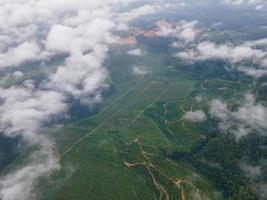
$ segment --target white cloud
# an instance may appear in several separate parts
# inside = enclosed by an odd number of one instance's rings
[[[113,32],[119,27],[127,27],[129,22],[137,17],[156,12],[162,6],[154,5],[147,5],[128,11],[120,13],[121,8],[134,0],[100,0],[96,1],[86,0],[14,0],[1,2],[0,11],[0,70],[8,67],[19,66],[23,63],[34,61],[44,61],[56,55],[67,53],[68,57],[62,61],[61,65],[40,83],[28,80],[21,85],[8,88],[0,88],[0,129],[6,137],[15,137],[19,136],[29,145],[38,146],[40,150],[36,151],[29,159],[29,163],[17,168],[0,178],[0,200],[16,200],[18,197],[23,200],[30,200],[35,198],[34,186],[38,178],[49,175],[60,168],[59,159],[53,145],[53,141],[43,134],[41,129],[52,121],[65,116],[68,109],[69,98],[74,98],[82,103],[89,106],[101,100],[101,88],[106,87],[106,81],[108,74],[104,64],[110,44],[114,44],[118,38]],[[135,72],[141,74],[148,73],[142,68],[135,68]],[[23,68],[20,72],[16,72],[11,76],[18,77],[23,77]]]
[[[142,66],[134,66],[133,69],[133,73],[137,75],[145,75],[149,73],[149,71],[146,67]]]
[[[263,104],[255,102],[255,98],[252,94],[247,94],[243,103],[233,111],[230,110],[225,102],[223,102],[217,99],[213,100],[210,105],[210,111],[211,115],[219,120],[219,128],[223,131],[228,131],[234,134],[238,139],[247,135],[253,132],[262,135],[266,135],[267,125],[266,121],[267,117],[267,108]]]
[[[245,60],[249,60],[256,59],[261,60],[267,57],[267,53],[261,50],[251,48],[251,47],[245,45],[233,46],[235,45],[223,44],[219,45],[208,41],[206,42],[200,42],[195,49],[191,49],[187,51],[177,53],[176,56],[178,57],[189,61],[204,60],[218,59],[227,60],[231,62],[236,63],[241,62]]]
[[[223,60],[229,62],[233,64],[245,64],[244,67],[238,67],[237,69],[242,72],[250,76],[254,77],[259,78],[266,75],[267,59],[267,52],[262,47],[266,47],[267,43],[266,39],[260,39],[262,40],[249,41],[239,45],[227,44],[216,44],[209,41],[205,41],[198,44],[194,47],[181,52],[176,53],[175,56],[187,62],[191,62],[211,60]],[[252,64],[260,66],[260,68],[255,68]],[[248,63],[251,63],[251,66],[247,66]],[[262,48],[256,48],[260,47]]]
[[[243,44],[247,46],[254,48],[252,47],[258,47],[256,46],[261,47],[267,47],[267,38],[265,38],[261,39],[252,41],[248,41]]]
[[[13,72],[11,76],[15,79],[22,79],[24,77],[24,73],[20,71],[17,71]]]
[[[29,163],[4,176],[0,180],[0,198],[4,200],[17,200],[17,194],[20,194],[20,199],[24,200],[33,199],[35,194],[33,188],[36,181],[42,176],[47,176],[59,167],[58,159],[54,151],[52,142],[44,135],[40,134],[40,130],[45,124],[58,117],[59,114],[63,114],[67,110],[67,106],[65,102],[65,97],[61,94],[53,91],[39,90],[36,89],[33,81],[27,80],[23,86],[18,87],[14,86],[10,88],[0,90],[0,98],[1,102],[0,109],[0,129],[3,134],[8,137],[15,137],[20,136],[27,144],[40,146],[40,150],[37,151],[32,155]]]
[[[205,113],[201,110],[196,110],[198,111],[192,111],[186,112],[183,118],[184,119],[188,121],[195,122],[201,122],[206,120],[207,118]]]
[[[36,184],[39,178],[44,177],[50,176],[53,171],[61,169],[60,168],[59,162],[58,158],[53,150],[50,142],[45,145],[38,151],[31,155],[30,162],[29,164],[24,166],[18,170],[5,176],[1,178],[0,183],[0,189],[1,187],[0,195],[1,199],[13,200],[17,200],[19,195],[19,200],[28,200],[36,198],[36,194],[33,190],[34,185]]]
[[[23,62],[37,60],[40,55],[40,51],[39,46],[34,43],[30,43],[26,42],[12,48],[9,48],[6,52],[2,53],[0,53],[0,68],[11,66],[18,65],[22,64]]]
[[[67,59],[65,65],[59,66],[57,70],[54,74],[50,76],[46,83],[44,81],[44,87],[51,90],[54,90],[72,95],[74,98],[82,100],[93,95],[97,95],[96,93],[99,88],[105,87],[106,83],[105,82],[108,74],[106,70],[102,67],[105,57],[106,52],[107,48],[103,48],[99,47],[101,48],[95,52],[91,52],[91,54],[80,55],[82,54],[73,55]]]
[[[135,49],[128,51],[127,54],[134,56],[143,56],[144,54],[144,52],[140,49]]]
[[[46,45],[47,49],[52,50],[59,52],[64,52],[73,53],[78,52],[83,53],[84,51],[88,51],[98,47],[98,45],[102,43],[107,44],[111,43],[115,41],[113,37],[110,32],[115,25],[108,19],[102,18],[96,18],[84,24],[74,27],[66,25],[56,25],[52,26],[50,31],[47,36]]]
[[[174,37],[178,38],[187,42],[193,41],[195,40],[197,35],[200,34],[201,30],[196,27],[198,23],[197,21],[190,21],[188,22],[183,20],[178,22],[174,25],[169,24],[166,22],[163,24],[162,22],[158,22],[157,24],[159,28],[159,31],[156,33],[160,36],[167,37]],[[164,25],[165,24],[167,25]]]
[[[204,99],[204,97],[200,95],[199,95],[195,97],[195,100],[199,103],[203,101]]]
[[[247,75],[257,78],[259,78],[263,76],[267,76],[267,70],[263,69],[258,69],[246,67],[240,67],[237,69]]]
[[[7,67],[11,65],[18,65],[25,61],[40,59],[38,56],[44,57],[48,54],[46,47],[51,47],[56,49],[61,47],[61,51],[65,46],[70,51],[70,45],[76,45],[76,43],[81,43],[81,39],[84,39],[85,44],[81,46],[81,48],[89,44],[92,45],[98,39],[102,39],[103,34],[109,34],[108,30],[113,22],[112,18],[118,14],[110,10],[116,6],[116,10],[120,6],[130,2],[133,0],[101,0],[97,1],[83,0],[38,0],[12,0],[14,1],[2,2],[0,9],[0,29],[1,33],[0,42],[0,55],[1,59],[0,67]],[[66,30],[66,34],[60,34],[61,38],[57,35],[52,33],[61,33]],[[49,34],[51,31],[50,40],[46,41],[46,38]],[[38,55],[40,50],[44,55]],[[87,37],[92,37],[93,35],[94,39],[91,40]],[[94,31],[99,31],[94,34],[93,33]],[[22,49],[26,49],[23,53]],[[101,33],[100,36],[96,33]],[[14,60],[13,63],[9,61]]]
[[[0,89],[0,97],[1,101],[0,112],[0,130],[7,136],[11,137],[22,136],[24,140],[30,143],[37,144],[39,141],[39,137],[36,133],[42,125],[52,120],[56,116],[60,113],[64,113],[66,110],[66,105],[64,102],[65,97],[61,94],[53,91],[40,90],[36,90],[32,83],[26,82],[26,86],[16,87],[14,86],[10,88],[6,89]]]
[[[255,6],[253,7],[257,10],[261,10],[264,6],[264,0],[225,0],[223,1],[227,4],[238,6],[244,5],[248,5]]]
[[[120,22],[126,23],[136,18],[146,15],[153,14],[161,9],[162,7],[158,5],[145,5],[140,7],[130,10],[132,11],[123,12],[125,13],[120,14],[119,19]]]

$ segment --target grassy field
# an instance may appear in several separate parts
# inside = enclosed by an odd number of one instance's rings
[[[164,55],[149,54],[137,60],[121,53],[125,50],[113,52],[112,59],[108,61],[112,84],[116,86],[116,91],[102,106],[99,113],[83,120],[52,131],[52,135],[56,137],[61,157],[62,170],[54,175],[52,183],[48,186],[48,192],[41,198],[64,200],[70,199],[81,200],[90,199],[94,200],[127,199],[145,200],[154,199],[220,199],[220,194],[215,192],[214,186],[207,178],[200,175],[191,165],[181,162],[175,162],[166,157],[163,152],[174,151],[188,151],[197,143],[203,139],[202,132],[197,131],[200,125],[192,126],[178,121],[183,115],[183,110],[187,107],[184,103],[197,88],[198,81],[184,78],[180,75],[170,77],[166,76],[170,69],[164,63]],[[149,73],[144,75],[134,75],[132,68],[135,64],[149,67]],[[170,122],[175,120],[179,122]]]
[[[116,87],[116,92],[103,103],[97,114],[57,129],[50,131],[52,136],[56,138],[58,149],[61,156],[62,170],[54,174],[53,178],[45,187],[47,192],[40,198],[47,200],[83,200],[87,199],[98,200],[125,199],[142,200],[157,199],[161,200],[218,199],[224,199],[210,179],[200,173],[198,168],[188,162],[170,159],[169,153],[177,152],[183,154],[193,152],[202,144],[206,144],[213,133],[213,121],[209,120],[199,123],[188,122],[183,119],[184,112],[201,109],[208,112],[208,102],[214,98],[220,98],[230,102],[242,98],[244,93],[254,88],[256,84],[252,82],[247,83],[222,79],[213,79],[201,80],[195,79],[178,71],[172,74],[174,69],[165,65],[165,55],[148,53],[144,56],[136,58],[126,55],[127,47],[113,50],[110,59],[106,63],[110,72],[110,83]],[[149,69],[147,74],[140,75],[133,73],[133,66],[142,66]],[[200,96],[202,100],[197,100]]]

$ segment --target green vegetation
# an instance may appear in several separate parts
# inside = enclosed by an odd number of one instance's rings
[[[135,57],[125,54],[129,49],[128,47],[114,48],[110,53],[110,58],[106,61],[110,74],[110,88],[105,93],[105,102],[96,109],[84,112],[83,108],[75,104],[72,111],[77,112],[71,123],[66,123],[63,127],[53,128],[47,130],[56,141],[61,160],[62,169],[54,174],[51,179],[42,180],[39,188],[44,191],[40,199],[49,200],[66,200],[70,199],[81,200],[87,199],[98,200],[123,199],[144,200],[155,199],[163,200],[215,199],[257,199],[250,181],[240,169],[239,164],[244,159],[255,166],[267,153],[261,148],[256,136],[252,139],[238,142],[231,135],[220,133],[217,129],[217,121],[208,116],[206,121],[195,123],[187,121],[182,117],[187,111],[202,110],[208,113],[209,103],[214,98],[222,99],[234,107],[238,99],[242,99],[245,93],[252,91],[258,94],[258,98],[264,100],[264,94],[265,88],[250,78],[240,78],[236,74],[224,70],[222,62],[199,63],[194,65],[187,65],[171,58],[161,49],[155,52],[150,51],[154,44],[160,46],[160,42],[155,44],[151,41],[143,41],[148,46],[139,46],[147,52],[143,57]],[[148,69],[148,73],[142,75],[133,73],[133,66],[142,66]]]
[[[182,117],[179,105],[190,95],[197,83],[194,79],[183,78],[182,74],[169,77],[167,71],[172,70],[164,65],[165,55],[150,54],[137,61],[130,57],[122,54],[126,49],[122,48],[112,51],[111,59],[107,63],[110,68],[112,84],[116,87],[116,91],[101,107],[99,113],[90,117],[58,129],[50,133],[56,138],[61,156],[62,171],[54,174],[53,179],[46,187],[49,191],[41,198],[46,199],[153,199],[189,199],[197,197],[204,199],[220,199],[220,194],[215,192],[215,187],[207,178],[202,176],[190,163],[178,162],[170,159],[164,152],[188,151],[197,143],[202,140],[202,136],[193,130],[187,133],[187,129],[175,131],[175,126],[168,124],[167,120],[176,120]],[[137,75],[133,73],[132,66],[136,63],[150,68],[150,73],[143,75]],[[53,190],[48,189],[57,182],[57,187]],[[177,123],[180,127],[183,123]],[[177,107],[174,111],[172,106]]]

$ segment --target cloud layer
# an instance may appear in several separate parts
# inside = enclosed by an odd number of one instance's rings
[[[38,61],[48,63],[50,59],[58,55],[66,55],[66,57],[56,69],[40,82],[36,82],[32,80],[26,80],[22,84],[5,88],[0,88],[0,127],[2,134],[8,137],[19,137],[29,145],[39,147],[30,157],[28,163],[0,178],[0,199],[5,200],[16,200],[19,193],[21,200],[28,200],[36,198],[33,188],[40,177],[49,175],[60,168],[58,155],[54,149],[53,141],[42,133],[41,129],[48,124],[66,115],[70,103],[70,99],[74,99],[87,106],[91,106],[101,101],[101,89],[107,87],[106,81],[108,74],[104,64],[110,45],[117,43],[119,38],[114,32],[128,27],[128,22],[140,16],[153,13],[162,6],[155,5],[147,5],[127,11],[119,11],[134,0],[100,0],[96,1],[86,0],[14,0],[1,2],[0,11],[0,70],[22,66]],[[23,69],[19,70],[8,76],[20,79],[24,76]],[[139,50],[128,52],[133,55],[140,55]]]

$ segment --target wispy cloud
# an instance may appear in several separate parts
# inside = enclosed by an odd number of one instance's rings
[[[249,41],[245,42],[242,44],[237,45],[229,43],[221,44],[217,44],[213,42],[209,41],[204,41],[199,43],[194,47],[190,47],[186,49],[175,54],[176,57],[183,60],[187,62],[205,61],[214,60],[223,60],[230,63],[234,65],[239,64],[248,63],[252,63],[248,66],[238,67],[237,69],[246,74],[258,78],[262,76],[266,75],[267,57],[267,52],[262,48],[257,47],[266,47],[266,39],[261,39],[263,40]],[[254,68],[253,65],[257,65],[261,68],[259,69]]]
[[[236,6],[248,5],[252,6],[257,10],[261,10],[264,6],[264,0],[224,0],[225,3],[228,4]]]
[[[210,115],[219,120],[219,129],[225,132],[229,132],[235,135],[237,139],[239,139],[251,133],[256,133],[261,135],[265,135],[267,129],[267,125],[266,121],[267,117],[267,109],[261,102],[257,103],[254,96],[251,94],[247,94],[244,101],[236,109],[232,111],[224,101],[223,103],[220,99],[215,99],[211,102],[210,107]]]
[[[197,28],[198,23],[196,20],[192,21],[185,21],[183,20],[178,22],[174,25],[170,24],[169,23],[165,21],[161,21],[157,22],[157,27],[158,25],[159,31],[156,33],[160,36],[167,37],[172,37],[180,39],[186,42],[191,42],[195,40],[197,36],[201,33],[201,29]]]
[[[144,55],[144,51],[143,51],[140,49],[134,49],[127,52],[127,54],[134,56],[143,56]]]
[[[143,66],[134,66],[133,69],[133,73],[136,75],[145,75],[149,73],[149,69],[147,67]]]
[[[199,110],[195,111],[192,111],[186,112],[183,118],[184,119],[188,121],[195,122],[201,122],[206,120],[207,118],[206,114],[203,112],[205,111]]]

